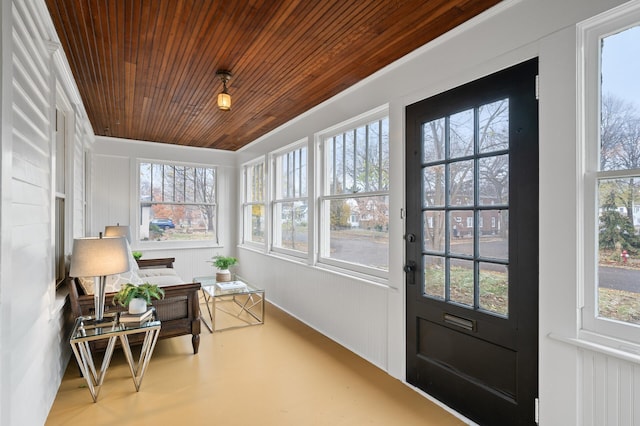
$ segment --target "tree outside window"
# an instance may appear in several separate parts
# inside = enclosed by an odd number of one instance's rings
[[[298,256],[306,256],[308,252],[308,211],[307,188],[307,147],[297,144],[287,150],[278,154],[274,158],[275,194],[273,205],[273,236],[272,249],[276,251],[283,251]]]
[[[172,241],[217,240],[216,231],[217,212],[216,195],[216,168],[200,167],[185,165],[141,162],[139,166],[140,186],[140,220],[139,239],[145,241]]]
[[[263,160],[257,163],[245,165],[243,168],[244,186],[243,221],[243,243],[265,244],[265,183],[265,164]]]
[[[332,135],[324,136],[322,142],[325,186],[320,200],[321,210],[321,232],[320,245],[321,261],[332,262],[342,267],[353,268],[361,267],[368,271],[386,271],[388,267],[389,195],[389,143],[388,118],[383,117]]]
[[[640,63],[629,58],[640,56],[640,26],[636,26],[600,39],[601,78],[600,93],[599,165],[596,179],[598,206],[597,300],[596,317],[640,325],[640,108],[640,83],[637,77],[640,73]]]

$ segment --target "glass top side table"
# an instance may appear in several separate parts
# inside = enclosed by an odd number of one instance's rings
[[[238,277],[235,281],[225,282],[217,282],[215,276],[202,276],[193,278],[193,282],[197,282],[201,283],[201,288],[204,300],[209,314],[210,324],[205,321],[203,316],[201,319],[210,332],[253,325],[264,324],[265,294],[264,289],[260,289],[255,287]],[[216,313],[217,311],[232,317],[237,320],[236,325],[221,327],[216,326]],[[231,302],[226,309],[221,302]]]
[[[133,379],[136,391],[139,391],[142,380],[155,346],[161,327],[161,322],[155,319],[155,312],[151,319],[138,323],[119,323],[119,313],[105,314],[102,322],[96,322],[94,317],[86,316],[78,317],[75,321],[70,340],[73,352],[82,374],[86,381],[94,402],[96,402],[117,341],[119,339]],[[102,339],[109,339],[100,369],[96,370],[91,349],[90,342]],[[131,352],[128,337],[129,334],[145,333],[139,358],[136,362]]]

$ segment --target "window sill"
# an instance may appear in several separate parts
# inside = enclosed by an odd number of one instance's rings
[[[61,285],[55,292],[55,297],[49,309],[50,319],[56,319],[60,317],[65,308],[68,299],[69,291],[67,285]]]
[[[217,243],[202,240],[204,241],[142,241],[132,244],[132,250],[145,251],[151,252],[154,251],[181,250],[223,248],[223,246]]]
[[[359,280],[359,281],[378,286],[389,288],[388,282],[387,278],[380,277],[336,266],[325,263],[316,263],[315,268],[328,271],[338,275],[350,278]]]
[[[270,257],[276,258],[285,261],[299,264],[312,269],[325,271],[344,277],[362,282],[368,284],[388,289],[391,288],[388,284],[388,279],[373,276],[325,264],[319,263],[313,265],[307,264],[307,259],[295,256],[291,256],[278,252],[271,251],[266,253],[264,250],[257,250],[246,245],[239,245],[238,248],[250,251]]]
[[[589,332],[581,332],[593,337],[598,340],[607,341],[612,344],[597,343],[593,341],[582,338],[567,337],[553,333],[547,335],[551,339],[584,349],[599,353],[637,364],[640,364],[640,346],[633,343],[619,340]]]

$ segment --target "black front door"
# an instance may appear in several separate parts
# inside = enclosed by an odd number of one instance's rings
[[[536,97],[537,58],[476,81],[408,106],[406,112],[407,144],[406,158],[407,168],[406,277],[407,299],[407,380],[481,425],[534,425],[538,372],[538,107]]]

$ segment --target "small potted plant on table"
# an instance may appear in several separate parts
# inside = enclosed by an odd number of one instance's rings
[[[117,303],[124,307],[128,307],[129,314],[139,314],[145,312],[152,299],[164,299],[164,290],[153,284],[146,283],[138,285],[128,283],[123,285],[113,299],[113,304]]]
[[[229,270],[230,267],[237,264],[238,260],[234,257],[226,256],[222,256],[218,255],[213,258],[212,264],[216,266],[218,270],[216,274],[216,281],[221,282],[226,282],[231,281],[231,274]]]

